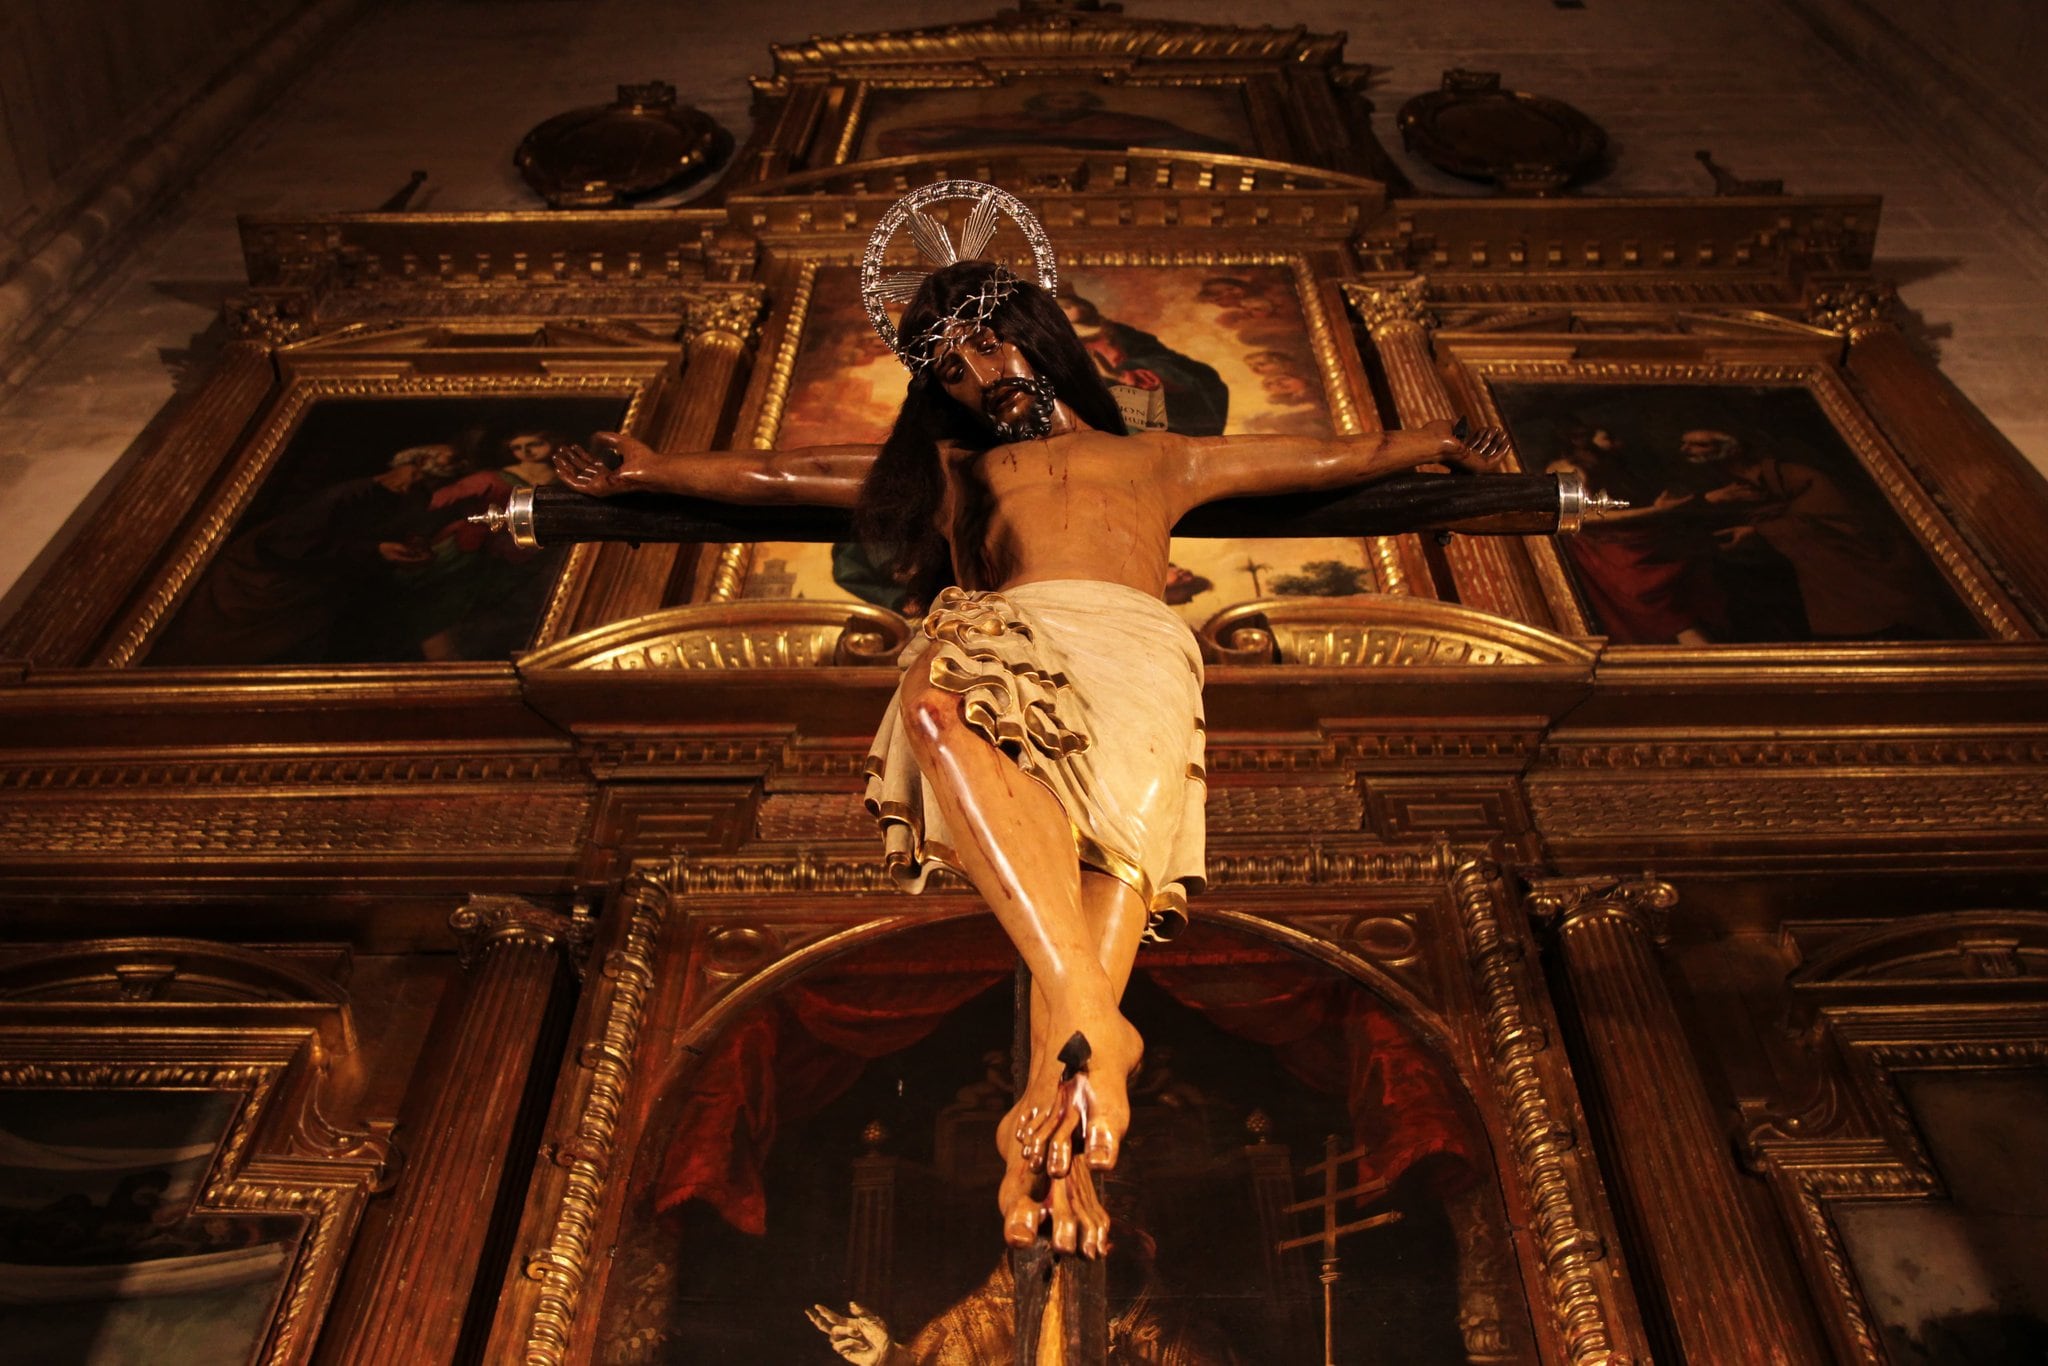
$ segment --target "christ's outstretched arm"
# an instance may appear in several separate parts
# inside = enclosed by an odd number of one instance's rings
[[[661,492],[734,503],[853,507],[877,451],[870,445],[820,446],[781,451],[658,452],[634,437],[602,431],[593,440],[600,450],[617,453],[617,466],[575,445],[557,451],[554,466],[563,483],[583,493],[601,497],[630,492]]]
[[[1462,441],[1448,421],[1437,421],[1418,429],[1390,430],[1340,437],[1260,436],[1169,438],[1168,466],[1184,501],[1181,511],[1223,498],[1304,492],[1340,488],[1407,471],[1423,464],[1442,463],[1474,473],[1497,471],[1508,447],[1503,433],[1489,427]]]

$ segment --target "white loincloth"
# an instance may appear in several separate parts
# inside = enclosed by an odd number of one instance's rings
[[[1113,875],[1138,892],[1148,909],[1147,939],[1169,939],[1186,921],[1186,898],[1204,885],[1202,664],[1192,632],[1164,602],[1137,589],[1091,580],[1053,580],[990,593],[944,589],[900,663],[926,669],[935,686],[960,696],[966,722],[1052,792],[1068,815],[1079,864]],[[882,826],[886,864],[905,891],[921,891],[932,865],[962,871],[953,852],[955,841],[915,761],[895,698],[891,700],[869,757],[866,804]]]

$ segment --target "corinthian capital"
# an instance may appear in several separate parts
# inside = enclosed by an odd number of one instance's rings
[[[1592,920],[1602,918],[1624,921],[1657,941],[1664,937],[1669,913],[1680,900],[1676,888],[1647,874],[1633,879],[1606,877],[1544,879],[1532,881],[1526,903],[1531,917],[1564,933]]]
[[[763,308],[764,291],[757,285],[709,289],[689,296],[685,303],[683,330],[686,338],[693,339],[709,333],[724,333],[736,337],[743,347],[752,341]]]
[[[1433,326],[1433,317],[1427,305],[1425,276],[1417,275],[1403,280],[1346,284],[1343,291],[1371,335],[1377,338],[1385,330],[1404,323],[1426,328]]]

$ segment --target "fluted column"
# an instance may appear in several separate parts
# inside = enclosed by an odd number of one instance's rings
[[[1820,293],[1806,314],[1812,324],[1841,333],[1846,339],[1846,369],[1868,410],[1924,483],[1937,491],[2005,572],[2010,587],[2038,621],[2048,618],[2048,539],[2039,535],[2039,510],[2048,497],[2048,481],[1934,366],[1917,354],[1895,323],[1896,299],[1889,285],[1864,285]]]
[[[1661,973],[1655,946],[1662,917],[1678,900],[1668,883],[1572,879],[1537,884],[1528,899],[1531,911],[1554,927],[1577,1018],[1611,1123],[1611,1144],[1625,1201],[1686,1362],[1819,1363],[1827,1360],[1796,1287],[1797,1276],[1786,1255],[1773,1255],[1747,1214],[1729,1139],[1704,1084]]]
[[[686,363],[679,392],[646,439],[659,451],[693,451],[709,449],[718,437],[736,373],[754,337],[764,298],[759,286],[747,285],[705,290],[686,305],[683,328]],[[682,555],[700,554],[700,547],[650,542],[636,547],[608,547],[606,572],[578,608],[569,630],[580,631],[661,609]]]
[[[486,1242],[515,1140],[515,1125],[546,1016],[561,978],[565,955],[579,954],[587,941],[587,924],[510,897],[475,896],[451,918],[471,980],[441,1088],[415,1132],[397,1188],[390,1232],[381,1248],[362,1312],[331,1361],[358,1366],[425,1366],[452,1361],[479,1275],[495,1288],[501,1268],[483,1266]]]
[[[1433,321],[1427,307],[1424,277],[1418,276],[1402,280],[1346,285],[1346,294],[1375,345],[1402,427],[1417,427],[1436,420],[1456,421],[1459,414],[1436,369],[1431,337]],[[1454,536],[1444,550],[1462,605],[1537,626],[1555,625],[1542,595],[1517,547],[1504,537]],[[1418,536],[1403,536],[1404,554],[1423,555]],[[1425,567],[1412,591],[1434,596]]]

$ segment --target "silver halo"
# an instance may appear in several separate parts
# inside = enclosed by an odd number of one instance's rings
[[[994,186],[968,180],[947,180],[919,188],[896,202],[878,221],[864,252],[861,273],[862,300],[873,327],[901,362],[915,370],[885,309],[888,301],[907,301],[905,272],[883,279],[883,262],[894,235],[908,223],[922,253],[936,268],[978,255],[995,226],[988,219],[989,208],[1007,215],[1020,229],[1032,251],[1037,283],[1050,293],[1057,287],[1056,262],[1051,243],[1040,221],[1019,199]],[[963,245],[974,249],[957,256],[943,226],[920,211],[929,204],[960,199],[979,201],[963,232]]]

